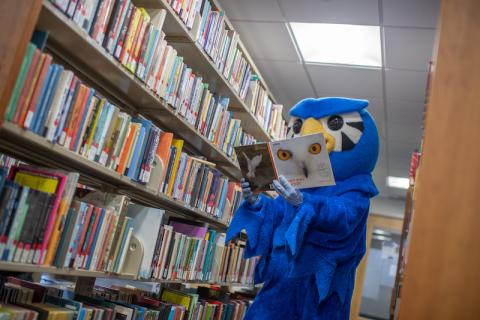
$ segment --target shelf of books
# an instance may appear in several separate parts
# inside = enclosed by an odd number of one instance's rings
[[[163,308],[168,311],[155,319],[209,319],[213,315],[225,314],[225,319],[241,319],[250,302],[245,298],[211,296],[212,292],[202,292],[201,287],[244,287],[252,289],[256,258],[244,259],[245,240],[238,239],[225,245],[225,231],[242,199],[238,180],[242,176],[233,147],[284,138],[286,131],[281,106],[277,104],[231,24],[214,0],[190,0],[179,3],[162,0],[111,0],[95,1],[59,0],[41,1],[41,14],[30,12],[32,25],[25,24],[25,39],[35,30],[26,49],[10,95],[0,107],[0,270],[22,273],[37,273],[83,279],[100,278],[107,280],[162,284],[160,293],[146,302],[140,289],[126,301],[110,297],[108,307],[94,299],[106,288],[92,287],[88,297],[63,295],[60,300],[46,294],[38,301],[32,300],[32,288],[45,285],[0,275],[0,319],[6,313],[38,315],[41,320],[58,306],[64,307],[66,302],[90,307],[80,307],[75,314],[78,320],[91,319],[86,314],[92,305],[102,305],[105,312],[136,301],[144,312]],[[186,285],[199,286],[198,292],[169,290],[173,287]],[[25,294],[19,307],[16,293]],[[124,319],[148,319],[131,314]],[[112,319],[102,315],[95,319]]]
[[[219,219],[193,205],[193,201],[187,203],[171,197],[152,187],[133,181],[129,177],[108,168],[96,162],[92,161],[58,145],[51,143],[44,138],[33,133],[17,127],[10,123],[6,122],[0,128],[2,139],[0,139],[0,149],[10,154],[15,154],[17,158],[28,162],[81,173],[82,178],[90,185],[117,191],[128,195],[136,201],[148,205],[161,206],[176,213],[203,220],[219,228],[225,229],[228,225],[229,217]],[[234,184],[230,184],[234,197],[229,201],[238,202],[240,190]],[[193,199],[191,194],[194,190],[189,191],[189,199],[193,200],[200,190],[195,190]],[[208,170],[208,166],[199,165],[196,171]],[[199,203],[200,207],[205,208],[206,206]],[[169,190],[166,186],[162,189]]]
[[[164,8],[167,12],[165,31],[167,37],[179,54],[184,57],[185,61],[206,78],[220,94],[227,96],[231,99],[230,109],[236,118],[240,119],[245,130],[259,140],[266,141],[277,138],[281,135],[278,127],[276,133],[269,123],[271,110],[275,100],[257,69],[232,25],[217,2],[208,0],[184,1],[184,2],[164,0],[137,0],[136,4],[149,8]]]
[[[208,284],[228,283],[249,285],[253,284],[253,274],[256,258],[243,259],[245,243],[241,241],[225,244],[225,234],[217,231],[205,223],[177,217],[163,208],[145,206],[134,202],[126,195],[95,190],[78,184],[80,174],[73,172],[24,164],[2,155],[0,178],[0,208],[2,215],[0,222],[0,270],[46,273],[83,277],[100,277],[160,282],[192,282]]]
[[[38,28],[49,31],[48,42],[48,48],[67,61],[77,70],[79,70],[96,84],[121,101],[121,105],[142,114],[146,115],[161,126],[168,129],[186,141],[196,151],[214,162],[228,174],[236,178],[240,177],[237,164],[231,158],[232,151],[229,151],[230,156],[206,137],[206,134],[201,134],[193,124],[182,117],[157,96],[148,86],[137,78],[112,56],[107,53],[102,46],[98,44],[83,30],[50,3],[45,1],[38,22]]]

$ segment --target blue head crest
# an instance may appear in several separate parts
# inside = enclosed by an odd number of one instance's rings
[[[310,118],[319,119],[335,115],[340,115],[353,112],[358,112],[362,118],[364,130],[360,139],[352,149],[344,151],[331,151],[330,158],[334,175],[337,180],[343,180],[350,177],[361,174],[370,174],[375,167],[379,151],[379,143],[378,132],[374,121],[370,114],[365,110],[369,103],[367,100],[345,98],[341,97],[328,97],[324,98],[308,98],[300,101],[289,112],[290,115],[298,118],[306,119]]]

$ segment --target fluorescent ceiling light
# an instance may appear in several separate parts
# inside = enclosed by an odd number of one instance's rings
[[[290,25],[297,44],[305,62],[356,65],[378,67],[382,67],[381,51],[380,30],[379,26],[350,25],[344,24],[304,23],[291,22]]]
[[[388,176],[387,179],[387,186],[390,187],[395,188],[408,189],[409,185],[409,180],[408,178],[398,177]]]

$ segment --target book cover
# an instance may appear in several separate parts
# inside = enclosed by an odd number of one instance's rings
[[[273,142],[270,143],[272,157],[277,176],[282,175],[294,186],[298,189],[334,185],[335,183],[328,152],[323,134],[315,134],[311,135],[303,136],[292,139]]]
[[[254,192],[272,190],[272,181],[282,175],[294,186],[300,189],[332,185],[335,184],[328,153],[323,134],[315,134],[276,142],[235,147],[243,177],[249,181]]]

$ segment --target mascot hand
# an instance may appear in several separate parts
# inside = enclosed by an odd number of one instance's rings
[[[302,204],[303,202],[303,194],[289,183],[287,179],[283,176],[279,176],[279,180],[274,180],[273,182],[273,186],[276,192],[286,200],[287,202],[296,207]]]
[[[241,182],[242,194],[245,201],[246,201],[250,204],[253,205],[259,202],[260,201],[260,197],[256,194],[253,194],[252,189],[251,191],[250,183],[246,180],[243,178],[242,177]]]

